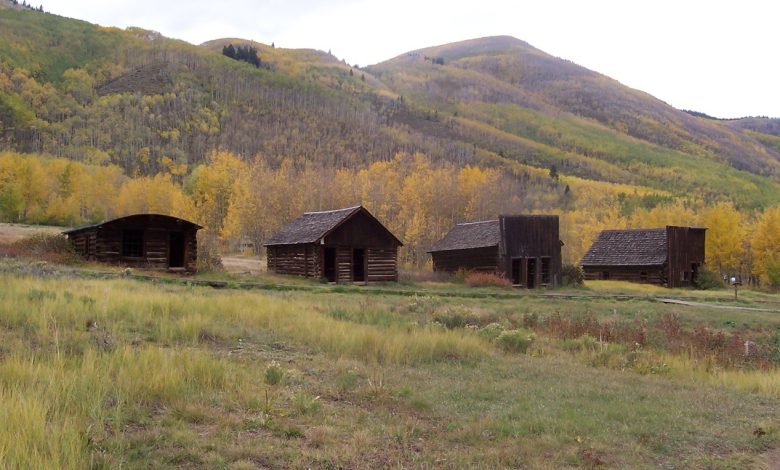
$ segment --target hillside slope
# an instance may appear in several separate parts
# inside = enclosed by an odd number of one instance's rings
[[[593,178],[652,185],[654,180],[662,179],[685,191],[704,185],[717,194],[722,182],[718,176],[707,182],[708,174],[727,165],[729,175],[737,175],[733,169],[777,179],[780,174],[780,152],[763,138],[721,121],[699,118],[678,110],[647,94],[624,86],[616,81],[567,61],[550,56],[520,40],[504,36],[477,39],[414,51],[368,68],[374,75],[396,92],[443,113],[483,124],[548,147],[537,151],[535,157],[545,153],[554,160],[556,151],[570,153],[554,164],[565,170]],[[675,180],[667,179],[661,174],[671,165],[683,170]],[[534,151],[516,152],[515,158],[528,159]],[[635,175],[632,181],[625,172]]]
[[[780,153],[775,136],[685,114],[653,98],[565,60],[553,58],[517,39],[507,37],[485,38],[416,51],[365,69],[356,69],[322,51],[282,49],[235,39],[222,39],[195,46],[137,28],[118,30],[38,12],[4,9],[0,17],[0,149],[51,154],[94,163],[116,163],[129,175],[169,172],[182,176],[216,150],[228,150],[248,159],[259,156],[273,166],[285,161],[298,165],[359,168],[376,161],[387,161],[399,152],[422,152],[435,161],[499,166],[527,180],[537,180],[553,166],[562,175],[654,189],[680,196],[734,200],[745,207],[763,207],[780,201]],[[222,56],[223,45],[252,44],[265,66],[260,68]],[[537,186],[561,195],[564,183]]]

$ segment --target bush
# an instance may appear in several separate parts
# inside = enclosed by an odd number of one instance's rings
[[[472,272],[467,274],[465,281],[468,286],[473,287],[496,287],[507,288],[511,287],[511,281],[502,276],[494,273]]]
[[[198,271],[203,271],[220,272],[225,270],[219,252],[219,244],[217,239],[212,235],[202,230],[198,235],[198,253],[196,267]]]
[[[578,266],[571,264],[564,264],[562,268],[563,286],[582,286],[584,282],[584,272],[582,268]]]
[[[71,264],[81,260],[80,256],[75,252],[69,240],[63,234],[55,234],[43,232],[36,232],[9,245],[0,246],[0,255],[12,257],[20,257],[33,258],[55,263]]]
[[[477,325],[479,321],[471,312],[464,308],[447,308],[444,312],[436,313],[433,318],[434,321],[439,323],[448,329],[464,328],[468,325]]]
[[[706,268],[702,268],[699,272],[695,284],[696,288],[703,290],[715,289],[719,289],[724,287],[724,282],[719,274]]]
[[[508,330],[501,333],[496,339],[496,344],[502,349],[508,352],[519,353],[525,353],[533,343],[535,338],[532,332],[521,329],[517,329],[515,330]]]
[[[479,335],[489,341],[493,341],[497,339],[505,330],[501,324],[497,323],[490,323],[479,330]]]

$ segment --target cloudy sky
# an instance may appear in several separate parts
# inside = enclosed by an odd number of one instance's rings
[[[139,26],[196,44],[220,37],[239,37],[284,47],[303,47],[327,50],[353,64],[369,65],[415,49],[471,38],[495,35],[513,35],[553,55],[570,60],[649,93],[678,108],[695,110],[719,117],[762,115],[780,117],[780,26],[780,2],[769,0],[591,0],[502,1],[498,0],[389,0],[235,0],[231,2],[196,0],[46,0],[44,10],[108,26]]]

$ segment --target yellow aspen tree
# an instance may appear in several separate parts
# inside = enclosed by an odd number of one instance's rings
[[[701,225],[707,228],[706,237],[706,255],[708,267],[713,270],[717,270],[722,274],[738,272],[744,257],[744,242],[746,238],[746,230],[743,224],[742,215],[729,203],[720,203],[706,209],[702,212]]]
[[[754,272],[759,275],[762,282],[776,286],[780,285],[780,206],[775,206],[766,210],[758,219],[755,226],[755,230],[751,239],[753,260]]]

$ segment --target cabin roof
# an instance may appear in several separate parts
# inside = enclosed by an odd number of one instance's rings
[[[456,224],[444,237],[433,245],[428,253],[443,251],[469,249],[498,246],[500,239],[500,229],[498,220],[489,220],[485,221],[462,223]]]
[[[583,258],[581,264],[585,266],[638,266],[661,265],[667,261],[667,230],[663,228],[652,229],[603,230],[599,235]]]
[[[162,214],[138,213],[103,221],[98,223],[85,225],[69,229],[61,232],[66,235],[71,235],[95,229],[101,228],[105,225],[131,218],[147,218],[150,222],[155,219],[167,219],[173,221],[190,225],[197,230],[202,229],[203,227],[190,221],[172,216]]]
[[[316,243],[358,212],[362,211],[383,228],[394,239],[401,245],[403,244],[367,210],[359,205],[352,207],[325,211],[307,212],[282,228],[265,242],[264,246]]]

